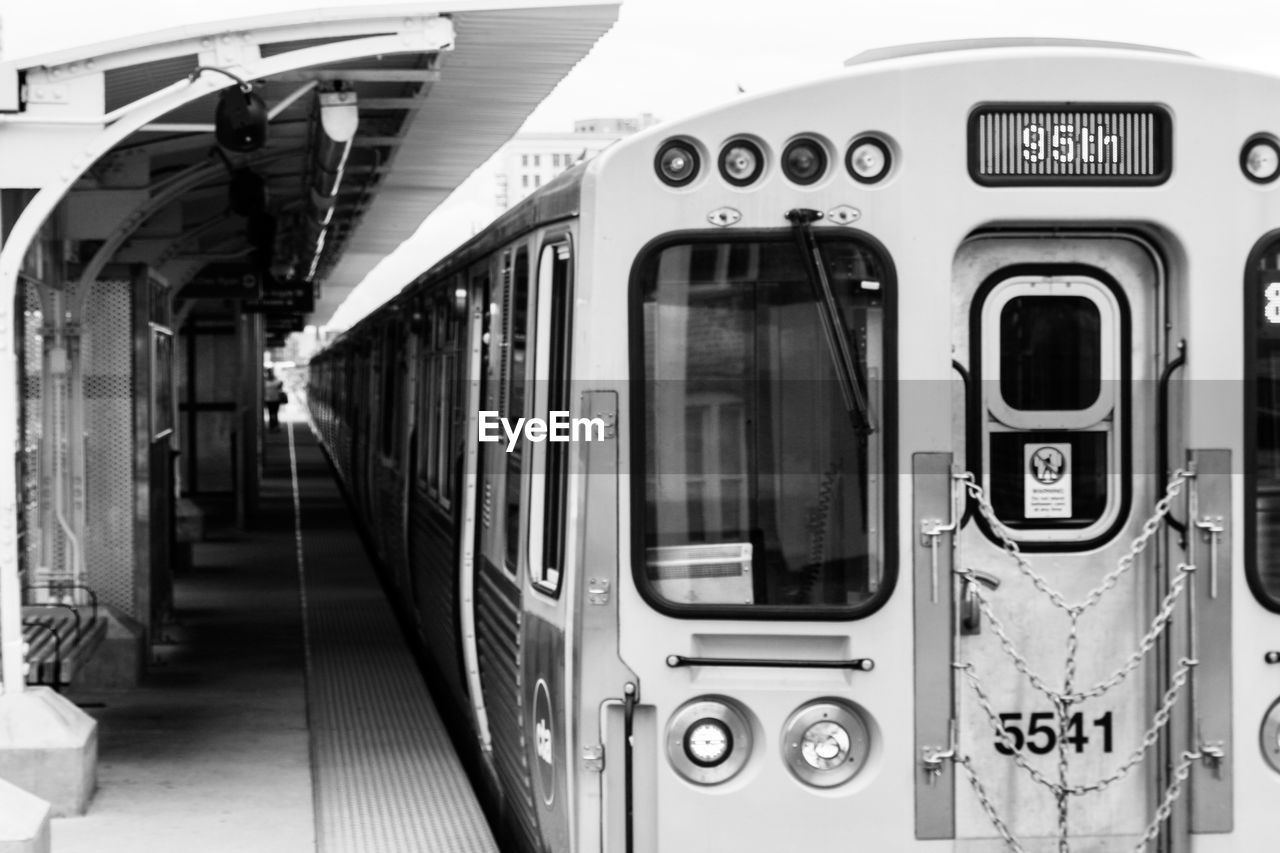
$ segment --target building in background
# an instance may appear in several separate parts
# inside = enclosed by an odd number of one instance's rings
[[[499,211],[506,210],[577,162],[589,158],[619,139],[655,124],[659,121],[649,112],[637,117],[608,117],[577,120],[571,133],[523,133],[511,139],[498,155],[495,202]]]
[[[575,121],[573,132],[551,133],[524,133],[514,136],[450,195],[422,224],[417,232],[378,265],[335,315],[323,334],[330,335],[349,327],[379,305],[396,295],[406,284],[490,224],[499,215],[579,161],[588,159],[619,139],[657,123],[653,114],[645,113],[637,117],[588,118]],[[310,352],[278,352],[279,359],[305,361]],[[327,341],[313,339],[306,346],[322,345]]]

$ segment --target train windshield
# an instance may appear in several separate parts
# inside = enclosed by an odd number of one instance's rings
[[[881,433],[850,417],[810,280],[795,241],[785,231],[769,239],[672,242],[653,250],[640,264],[640,294],[643,331],[643,447],[645,527],[642,569],[637,565],[638,580],[652,601],[663,608],[732,611],[755,607],[801,609],[796,617],[822,609],[848,617],[874,599],[883,582]],[[870,421],[881,421],[884,309],[882,266],[868,246],[848,237],[820,239],[821,253],[859,384],[866,389]]]

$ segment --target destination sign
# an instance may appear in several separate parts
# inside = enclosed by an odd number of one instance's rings
[[[977,183],[990,186],[1015,185],[1154,185],[1166,181],[1171,169],[1171,121],[1164,109],[1146,105],[1087,104],[1036,104],[986,104],[971,112],[968,129],[970,174]]]

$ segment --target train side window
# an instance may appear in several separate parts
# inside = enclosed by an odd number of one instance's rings
[[[1272,611],[1280,612],[1280,238],[1263,242],[1255,251],[1246,279],[1245,310],[1246,349],[1244,398],[1246,410],[1245,427],[1246,571],[1249,584],[1259,602]]]
[[[568,412],[572,404],[570,381],[570,309],[572,304],[571,249],[567,239],[544,246],[540,255],[538,273],[538,298],[535,370],[535,410],[539,416],[549,420],[554,412]],[[530,563],[531,579],[535,586],[552,595],[558,596],[564,569],[566,506],[569,456],[565,442],[545,441],[541,445],[543,456],[541,491],[542,502],[533,501],[530,512]],[[535,475],[533,485],[537,489],[539,478]]]
[[[384,329],[384,338],[379,361],[381,376],[380,438],[379,449],[383,456],[394,458],[398,455],[399,417],[401,389],[403,382],[403,365],[399,350],[399,336],[394,330],[394,322],[390,328]]]
[[[453,496],[453,463],[461,402],[459,395],[464,394],[457,372],[459,363],[460,327],[466,308],[464,279],[460,276],[449,282],[447,287],[430,298],[423,309],[420,387],[423,399],[419,432],[418,476],[429,497],[446,513],[451,512]]]
[[[508,286],[510,308],[505,319],[508,362],[506,404],[502,415],[512,424],[527,416],[526,408],[530,274],[527,247],[522,246],[515,253],[514,270]],[[525,442],[522,437],[506,455],[505,511],[505,556],[507,568],[515,573],[519,568],[520,518],[522,498]]]
[[[422,315],[418,324],[419,346],[419,364],[418,383],[420,399],[416,450],[417,478],[425,487],[429,496],[435,497],[436,485],[433,450],[435,442],[434,428],[435,424],[434,413],[438,392],[435,382],[436,378],[433,368],[434,346],[432,335],[432,319],[433,303],[429,298],[424,301],[420,310]]]
[[[1004,270],[986,284],[974,303],[975,339],[979,343],[975,453],[995,514],[1022,541],[1076,547],[1102,536],[1120,514],[1123,502],[1118,473],[1127,464],[1123,439],[1127,416],[1119,390],[1129,355],[1123,350],[1128,320],[1117,289],[1107,284],[1101,271],[1061,270],[1030,274]]]

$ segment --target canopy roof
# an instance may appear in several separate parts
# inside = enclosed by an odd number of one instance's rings
[[[458,0],[443,2],[324,9],[197,25],[0,64],[0,187],[40,188],[65,171],[64,159],[93,148],[94,138],[131,111],[184,85],[193,75],[233,86],[189,99],[119,141],[76,181],[67,199],[72,239],[119,241],[110,261],[148,262],[179,291],[211,263],[243,264],[263,238],[229,201],[233,172],[248,169],[264,180],[275,232],[272,268],[279,275],[306,276],[314,265],[320,295],[308,322],[323,324],[371,269],[417,229],[423,219],[520,127],[531,111],[614,23],[618,4],[596,0]],[[317,262],[315,249],[320,217],[314,192],[324,153],[320,97],[334,93],[354,96],[359,118]],[[251,153],[232,153],[216,145],[213,121],[219,98],[235,87],[217,68],[250,81],[271,114],[266,145]],[[121,238],[111,212],[119,219],[144,212]]]

